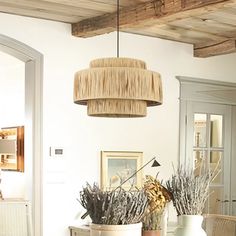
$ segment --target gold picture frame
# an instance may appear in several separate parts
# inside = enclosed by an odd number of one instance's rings
[[[101,151],[101,188],[104,190],[109,190],[114,189],[135,173],[136,171],[142,167],[143,156],[143,152],[129,151]],[[134,186],[140,188],[142,185],[142,171],[140,171],[128,181],[122,185],[122,188],[127,189],[127,190]]]

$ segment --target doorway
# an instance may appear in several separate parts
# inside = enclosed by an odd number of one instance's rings
[[[236,131],[235,127],[236,119],[235,113],[236,109],[236,84],[219,82],[192,78],[178,77],[180,84],[180,157],[179,164],[190,164],[194,168],[200,163],[204,163],[208,168],[212,170],[220,163],[219,167],[221,171],[211,184],[210,188],[211,196],[208,201],[205,212],[213,214],[236,215],[235,206],[235,188],[232,183],[236,176],[235,135]]]
[[[43,59],[42,54],[30,47],[16,40],[0,34],[0,51],[1,51],[15,57],[25,63],[25,148],[25,156],[31,157],[24,168],[28,168],[28,180],[31,181],[31,189],[28,195],[31,202],[32,210],[32,214],[33,236],[42,236],[42,101]]]

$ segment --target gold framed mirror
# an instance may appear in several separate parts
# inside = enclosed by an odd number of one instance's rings
[[[17,126],[15,127],[11,127],[1,128],[0,131],[0,169],[4,170],[15,171],[24,172],[24,126]]]

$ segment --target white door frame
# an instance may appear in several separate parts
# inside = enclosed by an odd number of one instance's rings
[[[25,147],[26,145],[25,155],[27,159],[25,168],[28,169],[27,173],[29,174],[28,179],[31,189],[27,194],[31,200],[32,210],[32,216],[33,236],[42,236],[43,223],[42,218],[42,147],[42,97],[43,84],[42,86],[43,78],[43,55],[27,45],[9,37],[0,34],[0,50],[17,58],[25,63]]]

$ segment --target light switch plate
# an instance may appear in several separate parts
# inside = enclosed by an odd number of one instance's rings
[[[53,157],[63,157],[64,155],[64,148],[60,147],[50,147],[50,156]]]

